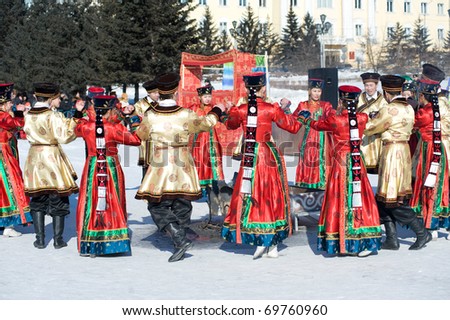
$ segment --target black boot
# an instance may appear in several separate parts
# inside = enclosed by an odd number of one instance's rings
[[[432,240],[432,236],[430,232],[425,228],[423,224],[420,220],[416,218],[411,222],[407,225],[411,228],[412,232],[413,230],[416,234],[417,238],[414,244],[410,246],[409,250],[418,250],[422,248],[429,242]]]
[[[173,262],[179,261],[184,259],[184,255],[186,251],[192,247],[193,243],[186,238],[186,233],[184,228],[175,223],[169,223],[164,229],[168,232],[172,239],[175,247],[175,251],[168,261]]]
[[[386,240],[382,243],[381,249],[388,250],[398,250],[399,248],[399,242],[397,236],[396,224],[392,221],[388,221],[384,223],[386,236]]]
[[[45,248],[45,213],[41,211],[32,211],[33,222],[36,235],[36,241],[33,243],[36,248],[41,249]]]
[[[67,246],[67,244],[63,239],[62,234],[63,236],[65,217],[63,216],[53,216],[53,222],[54,238],[54,242],[53,244],[55,249],[59,249]]]

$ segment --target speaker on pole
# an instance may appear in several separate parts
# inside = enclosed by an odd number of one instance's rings
[[[308,79],[322,79],[324,82],[321,98],[322,101],[329,101],[336,110],[338,103],[338,68],[316,68],[314,69],[308,69]]]

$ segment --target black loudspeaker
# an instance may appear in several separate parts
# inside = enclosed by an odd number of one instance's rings
[[[321,100],[330,102],[335,110],[338,105],[338,68],[317,68],[315,69],[308,69],[308,79],[320,79],[324,80],[324,85],[321,97]]]

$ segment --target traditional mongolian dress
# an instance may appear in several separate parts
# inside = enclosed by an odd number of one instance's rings
[[[410,204],[418,217],[424,220],[424,225],[427,229],[436,230],[441,227],[450,228],[449,187],[449,174],[447,152],[445,145],[441,143],[442,137],[441,126],[435,121],[441,121],[435,119],[435,114],[431,101],[418,111],[415,117],[415,126],[419,131],[421,139],[418,146],[414,161],[413,172],[415,172],[415,179],[413,189],[413,195]],[[444,108],[443,113],[448,112]],[[437,110],[441,109],[439,105]],[[430,175],[430,172],[436,173]],[[434,146],[437,142],[438,146]]]
[[[186,231],[189,227],[192,211],[191,200],[198,200],[202,194],[197,174],[189,148],[189,136],[198,132],[209,131],[212,126],[216,125],[220,118],[222,113],[220,108],[214,108],[205,116],[201,117],[191,110],[178,105],[174,98],[179,85],[180,78],[177,73],[170,72],[158,76],[155,80],[156,86],[161,96],[161,100],[157,106],[151,106],[144,115],[142,122],[137,130],[137,135],[144,141],[151,141],[152,149],[150,153],[150,159],[148,168],[135,198],[147,200],[147,207],[158,229],[170,235],[175,249],[168,261],[173,262],[183,260],[186,251],[192,247],[192,241],[186,237]]]
[[[0,110],[0,146],[1,150],[0,155],[0,227],[5,227],[24,224],[32,220],[29,207],[29,198],[25,195],[22,174],[18,160],[15,156],[11,147],[10,140],[14,138],[14,133],[24,125],[24,121],[22,112],[16,112],[17,116],[13,118],[8,112]]]
[[[378,190],[376,196],[377,200],[383,202],[387,206],[391,205],[395,206],[399,203],[406,203],[410,199],[412,194],[411,177],[411,158],[408,141],[412,131],[414,123],[414,110],[407,102],[405,98],[401,96],[396,96],[393,101],[380,110],[376,117],[368,122],[365,132],[366,137],[376,134],[381,133],[381,139],[383,143],[382,154],[379,164]]]
[[[332,132],[334,149],[329,179],[326,186],[324,199],[318,225],[318,240],[317,247],[319,251],[325,251],[330,254],[357,254],[363,250],[376,251],[381,247],[381,230],[376,202],[362,159],[358,154],[360,149],[355,146],[358,139],[362,137],[365,126],[369,117],[363,113],[357,113],[357,126],[354,132],[355,137],[350,139],[349,115],[347,110],[343,110],[342,115],[332,115],[323,120],[315,121],[308,121],[311,129]],[[358,199],[353,196],[356,190],[360,195]],[[358,162],[351,161],[358,155]],[[358,175],[358,179],[354,179],[356,174]]]
[[[303,188],[318,189],[324,190],[330,166],[332,150],[331,137],[330,133],[314,130],[310,130],[310,127],[305,126],[300,130],[299,161],[296,171],[295,184],[299,187]],[[329,102],[321,101],[301,101],[293,115],[298,117],[299,111],[306,110],[311,113],[311,119],[316,121],[324,119],[335,112],[332,106]]]
[[[152,140],[152,151],[148,170],[136,195],[136,199],[146,199],[153,202],[159,202],[163,199],[174,199],[180,197],[189,200],[197,200],[202,196],[198,177],[189,148],[188,143],[190,134],[207,131],[217,123],[218,118],[215,114],[211,113],[203,117],[198,116],[195,112],[177,105],[174,100],[166,100],[162,106],[151,107],[145,114],[142,122],[137,132],[142,140]]]
[[[35,94],[39,99],[44,98],[46,102],[38,101],[26,115],[25,120],[24,131],[30,144],[28,155],[25,163],[24,176],[25,194],[31,197],[30,204],[30,210],[33,217],[34,227],[36,234],[36,240],[33,245],[39,249],[45,248],[45,215],[51,215],[53,223],[54,239],[53,245],[57,250],[68,245],[63,239],[65,218],[70,212],[69,196],[74,193],[78,193],[78,187],[75,182],[76,174],[69,160],[66,156],[60,144],[72,142],[76,137],[74,131],[76,124],[73,118],[67,119],[62,113],[51,110],[49,104],[51,97],[56,97],[59,93],[59,88],[56,84],[43,83],[35,85]]]
[[[390,250],[398,250],[400,246],[397,235],[396,222],[408,227],[416,234],[417,238],[408,250],[420,250],[433,238],[416,216],[415,212],[408,204],[412,194],[411,182],[412,178],[411,156],[409,146],[409,140],[414,124],[414,110],[405,97],[400,95],[405,78],[393,75],[385,75],[380,77],[383,89],[388,99],[387,104],[375,115],[369,121],[364,132],[368,136],[380,133],[383,145],[380,157],[378,183],[376,198],[381,223],[385,226],[386,239],[380,248]]]
[[[202,188],[206,186],[211,186],[219,181],[224,179],[222,164],[222,150],[218,138],[216,126],[215,126],[208,131],[194,134],[192,145],[192,154],[199,179],[200,185]],[[206,105],[208,106],[198,104],[192,106],[189,108],[200,116],[206,116],[212,109],[212,105]]]
[[[83,138],[87,145],[88,154],[81,181],[76,220],[78,240],[78,249],[81,255],[100,255],[130,252],[130,241],[128,232],[124,175],[118,157],[118,144],[140,146],[140,140],[137,136],[131,133],[120,123],[110,121],[99,114],[96,119],[88,121],[80,121],[76,128],[76,135]],[[103,208],[98,207],[103,198],[105,202]],[[100,129],[103,133],[103,137],[99,136]],[[94,103],[99,98],[95,96]],[[103,190],[99,185],[103,183]]]
[[[290,234],[290,203],[284,159],[275,144],[271,142],[272,122],[276,123],[279,127],[292,133],[297,133],[301,125],[295,117],[285,114],[282,109],[264,101],[257,97],[255,111],[246,104],[230,109],[228,119],[225,123],[228,129],[236,129],[242,126],[244,133],[244,154],[232,196],[229,210],[223,224],[222,233],[223,238],[230,242],[241,243],[267,247],[277,245]],[[249,161],[249,155],[254,160]]]
[[[149,162],[151,146],[149,141],[142,141],[139,151],[138,165],[140,166],[147,167]],[[142,117],[145,113],[152,106],[156,106],[158,102],[152,101],[148,96],[138,101],[134,106],[137,114]]]
[[[25,192],[29,197],[34,197],[46,194],[55,194],[64,197],[78,192],[78,187],[75,182],[76,174],[69,160],[66,156],[60,145],[73,141],[76,137],[74,130],[77,123],[72,119],[66,119],[62,113],[50,109],[47,103],[41,102],[37,102],[31,110],[25,116],[25,122],[24,131],[30,144],[30,149],[25,163],[24,176]]]
[[[370,173],[376,173],[382,148],[382,140],[380,134],[376,134],[371,136],[363,135],[361,146],[361,151],[363,155],[366,168]],[[359,97],[358,106],[357,112],[361,112],[368,115],[373,112],[378,112],[386,103],[381,92],[377,92],[377,97],[370,100],[368,98],[364,91]]]

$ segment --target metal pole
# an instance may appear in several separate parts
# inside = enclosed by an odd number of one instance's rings
[[[320,49],[321,63],[320,61],[321,68],[324,68],[325,66],[325,51],[323,37],[323,32],[321,32],[320,37]]]
[[[267,96],[270,96],[270,91],[269,74],[269,59],[267,51],[265,51],[265,55],[264,60],[265,60],[266,78],[266,92]]]

